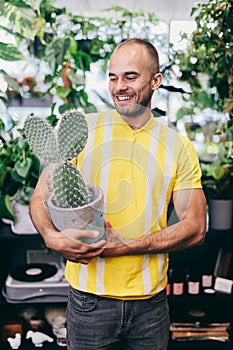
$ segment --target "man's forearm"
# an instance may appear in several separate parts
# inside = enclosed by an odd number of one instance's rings
[[[33,223],[39,233],[43,236],[48,230],[49,229],[55,229],[51,221],[47,211],[45,207],[45,204],[40,197],[36,195],[32,197],[29,208],[30,215]]]
[[[30,215],[33,223],[38,232],[41,234],[41,235],[47,244],[48,240],[58,233],[51,220],[46,202],[50,194],[49,185],[48,187],[49,178],[51,171],[51,166],[47,166],[43,171],[36,186],[33,194],[30,201],[29,210]]]
[[[46,205],[41,196],[37,194],[34,194],[31,199],[29,210],[32,221],[37,231],[40,233],[46,244],[49,248],[53,249],[53,245],[52,242],[54,242],[54,237],[55,239],[58,232],[51,221]]]
[[[205,236],[205,225],[200,225],[198,232],[193,228],[191,224],[187,226],[187,222],[180,222],[164,229],[140,238],[135,240],[129,241],[121,245],[111,248],[112,247],[107,247],[104,252],[103,257],[108,257],[128,255],[154,254],[165,253],[178,250],[185,249],[192,246],[197,245],[202,243]]]

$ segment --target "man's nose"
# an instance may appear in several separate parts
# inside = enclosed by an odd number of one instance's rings
[[[125,80],[123,79],[118,79],[115,87],[117,91],[124,91],[128,89],[126,88],[128,88]]]

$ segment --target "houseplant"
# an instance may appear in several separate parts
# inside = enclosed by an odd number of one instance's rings
[[[199,114],[199,121],[203,115],[202,125],[205,123],[205,112],[208,113],[209,119],[213,114],[212,123],[217,125],[212,139],[206,139],[204,143],[214,142],[217,150],[213,162],[206,163],[201,160],[202,174],[202,181],[211,212],[210,216],[212,217],[212,200],[218,200],[218,203],[227,200],[231,202],[232,196],[232,134],[233,112],[233,20],[233,2],[226,0],[210,0],[204,3],[195,3],[190,15],[194,17],[196,28],[189,39],[186,34],[182,37],[187,40],[188,44],[186,49],[175,53],[174,58],[178,68],[179,73],[178,80],[189,85],[189,94],[183,94],[184,105],[178,112],[178,117],[182,118],[186,116],[191,118]],[[218,212],[226,213],[226,209],[220,209],[214,213],[213,217],[218,218]],[[232,221],[232,210],[229,208],[229,220]],[[214,220],[210,220],[211,226]],[[219,141],[215,141],[217,136]]]
[[[140,36],[154,42],[160,51],[167,54],[168,48],[168,26],[163,23],[166,28],[167,32],[158,30],[155,37],[156,26],[161,23],[155,14],[142,11],[132,12],[121,6],[113,6],[105,11],[111,12],[111,16],[88,16],[68,12],[65,7],[61,8],[56,7],[54,0],[27,1],[23,0],[2,0],[0,4],[0,15],[4,20],[0,28],[10,40],[8,44],[0,41],[0,58],[6,61],[13,60],[24,60],[26,69],[32,66],[34,74],[33,88],[27,84],[26,89],[26,95],[30,98],[33,94],[40,98],[49,95],[53,100],[50,119],[56,124],[56,115],[72,108],[80,108],[85,111],[96,110],[96,103],[91,103],[89,95],[87,94],[86,81],[87,72],[91,71],[92,64],[98,61],[105,72],[111,54],[118,43],[130,37]],[[24,97],[24,90],[12,86],[7,90],[6,99],[17,97],[22,101]],[[3,72],[7,79],[16,77]]]
[[[99,230],[100,234],[97,239],[82,239],[86,243],[90,243],[101,239],[105,236],[103,206],[103,193],[99,187],[85,184],[79,169],[70,161],[82,151],[87,141],[88,135],[88,127],[84,115],[77,110],[73,109],[72,110],[64,112],[60,120],[56,133],[47,120],[31,115],[26,120],[24,126],[24,133],[32,149],[41,161],[43,161],[43,166],[52,165],[52,170],[49,182],[49,186],[51,194],[47,201],[47,204],[51,218],[56,228],[61,231],[68,228],[89,229]]]
[[[191,16],[194,17],[196,28],[192,33],[190,38],[186,35],[182,36],[189,42],[186,49],[175,53],[174,59],[179,69],[179,81],[187,83],[190,87],[190,94],[184,95],[188,114],[192,113],[195,114],[209,107],[216,111],[229,114],[232,119],[233,109],[233,71],[232,67],[233,57],[233,2],[226,0],[210,0],[205,3],[196,3],[191,12]]]
[[[37,158],[30,149],[27,141],[22,138],[22,130],[18,128],[17,123],[12,122],[12,125],[8,129],[2,121],[0,123],[0,219],[7,219],[11,221],[13,233],[34,233],[35,230],[30,220],[28,212],[28,206],[30,199],[32,193],[39,176],[39,162]],[[21,221],[21,214],[18,216],[17,214],[20,209],[26,214]]]
[[[229,229],[232,227],[233,193],[233,124],[232,119],[224,122],[218,122],[214,134],[219,136],[219,141],[211,145],[217,150],[213,157],[213,160],[209,162],[204,162],[200,158],[200,162],[202,170],[202,182],[209,206],[209,216],[211,228],[218,229]]]

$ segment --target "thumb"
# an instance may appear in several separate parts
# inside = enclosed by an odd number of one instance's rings
[[[108,220],[105,220],[105,228],[107,229],[111,229],[112,227],[112,226]]]

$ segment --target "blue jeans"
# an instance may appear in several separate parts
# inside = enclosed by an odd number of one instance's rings
[[[168,345],[169,333],[169,313],[166,294],[164,290],[148,300],[119,300],[110,298],[100,297],[92,294],[86,293],[70,288],[67,309],[67,350],[110,350],[117,349],[124,350],[166,350]]]

